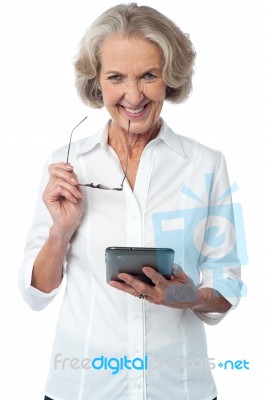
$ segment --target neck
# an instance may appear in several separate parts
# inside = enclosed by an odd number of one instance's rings
[[[138,168],[142,152],[146,145],[153,139],[157,136],[160,128],[160,122],[156,123],[149,131],[142,133],[134,133],[134,129],[130,130],[130,135],[128,135],[128,130],[123,130],[112,123],[109,125],[108,143],[115,151],[120,161],[122,167],[125,172],[127,168],[127,179],[133,191]],[[126,158],[128,153],[128,159]]]
[[[143,150],[149,142],[157,136],[160,129],[160,121],[158,121],[149,131],[141,133],[135,133],[130,128],[126,130],[121,129],[117,128],[115,124],[111,123],[109,127],[108,143],[118,154],[122,152],[127,152],[128,148],[128,141],[129,143],[129,158],[133,159],[140,156]]]

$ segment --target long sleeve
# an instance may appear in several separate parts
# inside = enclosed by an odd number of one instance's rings
[[[19,288],[23,298],[33,310],[40,310],[47,306],[52,301],[59,291],[61,286],[49,293],[44,293],[37,289],[31,286],[31,279],[34,262],[40,250],[47,239],[52,222],[50,215],[45,205],[42,200],[42,194],[48,181],[48,163],[45,165],[37,197],[37,203],[36,205],[32,223],[27,238],[24,253],[24,259],[19,274]],[[66,259],[64,265],[64,271],[66,267]]]
[[[243,292],[243,284],[241,280],[241,265],[240,261],[241,255],[237,250],[242,246],[237,246],[237,233],[238,229],[242,229],[242,225],[234,218],[234,208],[232,203],[230,186],[225,159],[220,152],[220,167],[216,177],[212,174],[205,174],[205,181],[209,199],[209,204],[205,212],[206,214],[199,223],[204,227],[203,233],[194,236],[196,247],[200,250],[198,266],[202,277],[201,281],[200,288],[210,287],[216,290],[232,304],[231,310],[237,307]],[[218,323],[227,313],[195,313],[199,318],[205,322],[211,325]]]

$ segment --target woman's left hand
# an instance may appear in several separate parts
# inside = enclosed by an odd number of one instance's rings
[[[126,273],[120,273],[118,277],[125,282],[111,281],[110,284],[113,287],[137,297],[144,296],[146,300],[152,303],[182,309],[194,306],[199,302],[199,291],[190,277],[184,273],[181,267],[175,266],[170,280],[168,280],[161,274],[150,267],[144,267],[143,271],[147,277],[149,277],[154,284],[153,286],[143,282],[131,275]]]

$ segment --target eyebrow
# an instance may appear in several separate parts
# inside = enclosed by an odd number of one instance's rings
[[[112,74],[117,75],[126,75],[121,72],[117,70],[112,70],[104,72],[104,75],[108,75]],[[159,71],[159,72],[163,69],[155,67],[150,67],[152,68],[148,68],[144,70],[145,71],[140,74],[143,75],[152,71]]]

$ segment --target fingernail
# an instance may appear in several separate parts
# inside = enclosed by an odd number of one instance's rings
[[[77,181],[73,178],[71,178],[70,181],[75,184],[77,184]]]
[[[69,164],[67,164],[66,167],[67,169],[72,170],[74,168]]]

